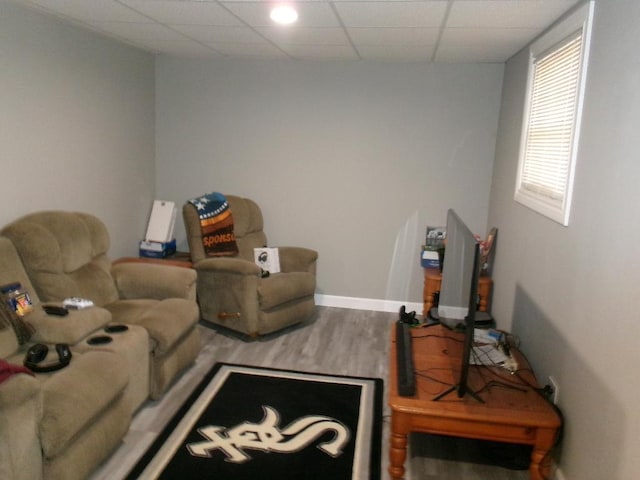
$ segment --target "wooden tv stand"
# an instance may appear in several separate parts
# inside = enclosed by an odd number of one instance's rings
[[[414,369],[416,373],[416,394],[407,398],[398,394],[395,325],[391,332],[389,395],[388,401],[391,411],[390,456],[389,472],[393,480],[403,479],[409,432],[418,432],[532,445],[533,449],[529,471],[531,480],[542,480],[549,478],[550,464],[549,453],[554,444],[561,420],[555,409],[532,388],[524,386],[515,375],[500,367],[470,367],[468,384],[486,403],[481,403],[469,396],[460,399],[455,392],[435,402],[434,397],[455,383],[462,352],[462,343],[451,339],[461,338],[462,334],[454,332],[440,325],[424,328],[411,328]],[[528,369],[526,360],[521,353],[512,348],[512,352],[519,364],[519,375],[531,385],[537,385],[533,371]],[[515,389],[496,386],[482,390],[488,380],[496,380],[519,388]],[[491,368],[493,372],[484,372],[482,377],[477,370]],[[436,382],[433,377],[446,384]]]

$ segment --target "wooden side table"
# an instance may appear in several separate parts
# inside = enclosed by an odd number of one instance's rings
[[[430,268],[426,268],[424,276],[423,307],[423,316],[427,316],[434,303],[434,294],[440,290],[442,275],[439,269]],[[484,312],[488,311],[488,305],[493,283],[491,278],[487,276],[480,276],[478,284],[479,310]]]

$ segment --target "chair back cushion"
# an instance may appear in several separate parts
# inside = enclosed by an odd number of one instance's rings
[[[110,241],[106,226],[95,216],[85,213],[57,211],[42,211],[25,216],[11,223],[2,230],[2,234],[10,239],[18,252],[26,271],[37,294],[43,302],[60,301],[68,297],[80,297],[89,299],[99,306],[110,303],[119,297],[110,272],[111,263],[107,256]]]
[[[252,200],[232,195],[226,195],[234,221],[234,232],[239,251],[239,256],[252,262],[254,261],[253,248],[262,247],[268,243],[263,228],[263,218],[259,206]],[[202,236],[199,217],[196,209],[191,203],[186,203],[183,207],[183,217],[192,261],[196,263],[206,258],[206,256],[202,242]]]

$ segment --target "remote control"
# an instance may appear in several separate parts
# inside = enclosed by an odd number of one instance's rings
[[[65,316],[69,313],[67,309],[66,308],[54,305],[43,305],[43,310],[49,315],[61,316]]]
[[[63,302],[63,307],[70,309],[82,309],[91,307],[95,304],[90,300],[77,297],[65,298]]]

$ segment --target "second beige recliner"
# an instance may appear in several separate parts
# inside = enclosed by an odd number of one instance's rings
[[[317,251],[299,247],[279,247],[280,271],[265,278],[261,277],[261,269],[254,261],[254,248],[266,247],[267,239],[263,229],[263,217],[259,206],[252,200],[231,195],[226,195],[233,219],[235,237],[239,252],[236,256],[208,257],[203,246],[199,215],[195,206],[187,202],[182,209],[192,263],[198,274],[197,291],[202,318],[206,321],[252,337],[264,335],[303,321],[312,314],[315,304],[316,269]]]

